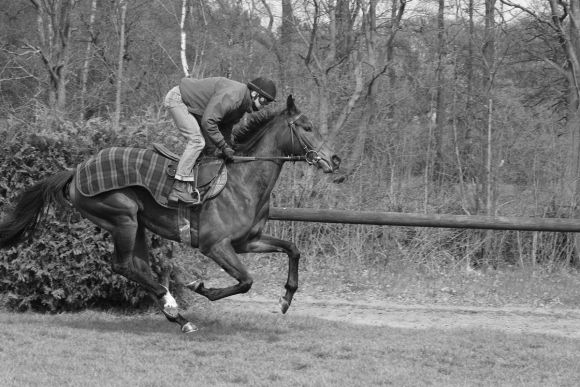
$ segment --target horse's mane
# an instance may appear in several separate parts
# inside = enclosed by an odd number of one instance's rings
[[[243,118],[241,122],[233,128],[231,136],[232,142],[236,148],[248,150],[247,149],[256,142],[253,139],[257,140],[259,138],[258,133],[262,133],[267,126],[267,124],[273,120],[273,118],[281,114],[285,110],[281,108],[265,109],[256,113],[252,113]]]

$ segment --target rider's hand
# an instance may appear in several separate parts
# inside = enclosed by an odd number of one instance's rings
[[[224,145],[221,150],[224,158],[226,162],[233,162],[234,160],[234,150],[227,145]]]

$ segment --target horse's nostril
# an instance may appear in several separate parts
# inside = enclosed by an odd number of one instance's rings
[[[331,158],[333,164],[336,170],[337,169],[338,169],[340,165],[341,161],[340,157],[333,155]]]

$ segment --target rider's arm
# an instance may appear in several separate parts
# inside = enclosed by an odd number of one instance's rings
[[[201,121],[202,128],[210,139],[215,145],[217,147],[221,149],[226,143],[226,141],[219,128],[220,125],[224,119],[229,113],[234,111],[239,108],[240,102],[235,100],[235,99],[231,94],[225,93],[221,93],[213,96],[210,100],[206,108]]]
[[[246,141],[251,134],[262,125],[271,119],[275,115],[277,111],[274,109],[262,109],[262,110],[245,115],[239,123],[235,125],[232,131],[232,143],[240,143]]]

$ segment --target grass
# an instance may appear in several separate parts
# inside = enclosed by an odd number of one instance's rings
[[[373,298],[398,302],[422,304],[447,304],[477,306],[504,306],[555,307],[580,308],[580,275],[579,270],[562,265],[549,267],[536,266],[532,267],[505,266],[499,269],[488,268],[477,270],[466,270],[464,265],[433,266],[400,260],[394,260],[381,263],[373,262],[345,262],[347,259],[321,260],[304,253],[300,263],[298,293],[314,297],[330,296],[347,300],[366,299]],[[282,295],[287,273],[287,259],[283,254],[246,256],[242,260],[254,277],[253,293],[274,297]],[[185,268],[189,265],[203,276],[224,284],[234,282],[217,265],[206,258],[180,256],[175,259]]]
[[[288,315],[230,312],[214,302],[204,312],[187,314],[203,329],[192,335],[179,335],[177,326],[167,323],[160,315],[127,316],[97,312],[51,315],[0,313],[0,385],[54,386],[170,386],[212,385],[285,386],[391,385],[402,386],[433,385],[457,386],[472,385],[496,385],[557,386],[575,385],[580,375],[580,341],[542,335],[513,335],[487,330],[412,330],[359,326]]]
[[[158,314],[124,314],[90,311],[74,314],[44,315],[31,313],[17,314],[0,311],[0,385],[31,386],[186,386],[197,385],[220,386],[364,386],[383,385],[406,386],[575,386],[580,376],[580,340],[540,334],[501,332],[489,329],[408,329],[354,325],[298,316],[264,313],[231,311],[225,303],[197,302],[195,296],[186,315],[202,329],[194,334],[185,336]],[[390,300],[407,304],[518,305],[541,307],[578,308],[580,301],[580,277],[575,270],[556,266],[550,268],[505,266],[500,269],[467,270],[461,265],[436,265],[429,262],[419,263],[401,258],[370,262],[355,255],[321,259],[305,252],[301,261],[299,297]],[[255,279],[253,293],[267,296],[274,301],[286,282],[287,258],[277,254],[243,257]],[[214,264],[185,257],[189,250],[175,258],[181,263],[187,262],[212,281],[221,282],[233,281]]]

